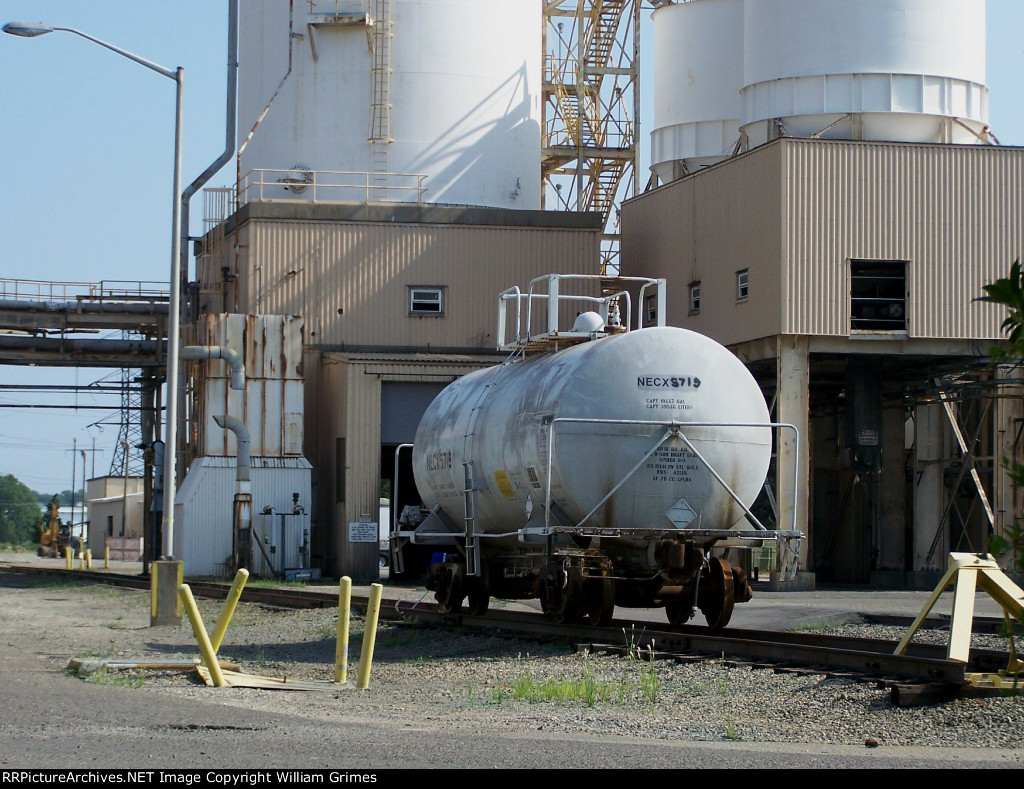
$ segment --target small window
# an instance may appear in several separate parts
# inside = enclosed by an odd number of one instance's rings
[[[430,315],[439,316],[444,314],[444,291],[443,287],[421,286],[414,286],[409,288],[409,314],[414,315]]]
[[[745,300],[748,296],[748,269],[744,269],[736,272],[736,296],[737,300]]]
[[[701,283],[698,281],[689,284],[689,313],[696,313],[700,311],[700,297]]]
[[[903,331],[907,330],[906,311],[906,261],[875,261],[851,260],[851,331]]]
[[[658,317],[657,312],[657,295],[649,296],[645,299],[645,319],[648,324],[656,323]]]

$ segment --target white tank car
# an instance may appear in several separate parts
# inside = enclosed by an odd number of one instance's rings
[[[464,463],[471,463],[477,488],[477,527],[484,533],[509,535],[505,541],[519,541],[516,533],[545,500],[551,437],[551,502],[564,514],[565,526],[628,529],[728,529],[744,519],[744,512],[696,455],[704,457],[748,508],[761,490],[770,461],[772,437],[765,400],[754,378],[730,351],[705,336],[681,328],[656,327],[608,337],[467,375],[442,391],[427,410],[416,433],[413,461],[417,487],[428,509],[438,504],[446,513],[460,512],[465,497]],[[701,422],[728,426],[685,427],[692,448],[674,436],[655,448],[673,420],[683,426]],[[631,476],[629,472],[652,449],[652,453]],[[608,490],[625,479],[617,491],[605,501]]]
[[[471,614],[485,614],[490,596],[509,599],[540,597],[544,610],[564,622],[582,615],[599,624],[610,622],[614,606],[665,607],[672,624],[684,622],[699,608],[714,628],[726,625],[734,604],[751,598],[745,572],[711,553],[713,545],[774,536],[749,512],[764,483],[772,455],[773,431],[763,394],[751,374],[729,350],[707,337],[681,328],[658,326],[629,331],[615,324],[605,303],[599,312],[583,312],[571,331],[529,337],[507,363],[469,374],[443,389],[422,417],[413,445],[413,471],[426,519],[397,532],[398,548],[413,543],[432,553],[427,583],[443,610],[458,611],[468,596]],[[538,297],[515,295],[519,307]],[[535,348],[561,348],[531,354]]]

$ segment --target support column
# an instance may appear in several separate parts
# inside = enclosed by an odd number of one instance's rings
[[[872,588],[900,588],[904,586],[906,518],[906,476],[904,464],[906,424],[904,408],[888,408],[882,410],[882,462],[878,488],[874,495],[879,496],[878,509],[878,532],[873,537],[871,582]]]
[[[777,421],[795,426],[799,434],[798,443],[789,429],[779,431],[776,464],[776,494],[779,511],[778,528],[785,530],[793,528],[802,532],[806,537],[801,542],[797,580],[781,588],[800,589],[814,589],[814,574],[808,571],[807,558],[810,554],[810,535],[808,525],[810,447],[809,426],[809,357],[807,336],[779,335],[777,349],[777,392],[776,397]]]
[[[941,404],[917,406],[915,410],[915,430],[914,501],[912,587],[918,589],[932,589],[940,578],[945,568],[949,545],[948,524],[942,524],[941,533],[936,540],[942,521],[946,498],[943,480],[945,430],[948,420]]]

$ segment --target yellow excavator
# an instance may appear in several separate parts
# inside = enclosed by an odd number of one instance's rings
[[[58,514],[59,508],[59,499],[55,496],[49,506],[48,525],[40,527],[40,539],[37,554],[42,557],[60,558],[64,555],[66,547],[72,546],[71,525],[62,524]]]

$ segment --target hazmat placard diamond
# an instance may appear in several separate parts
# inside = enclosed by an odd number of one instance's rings
[[[681,499],[667,511],[666,515],[671,522],[678,528],[684,528],[690,524],[697,516],[695,511],[690,507],[684,499]]]

